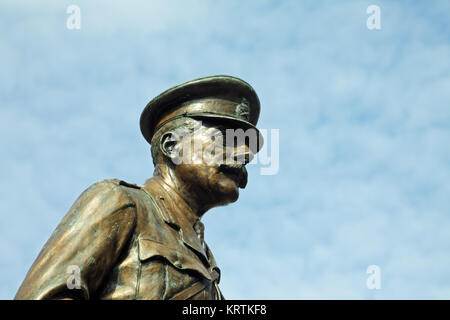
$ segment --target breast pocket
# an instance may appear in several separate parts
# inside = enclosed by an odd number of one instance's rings
[[[141,272],[139,288],[139,295],[144,298],[146,292],[161,299],[169,299],[173,296],[200,281],[205,282],[209,282],[212,280],[211,275],[196,255],[187,248],[181,245],[179,247],[169,246],[151,239],[139,238],[139,259],[141,262]],[[158,286],[158,295],[153,289]]]

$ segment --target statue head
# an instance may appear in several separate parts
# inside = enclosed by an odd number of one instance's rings
[[[141,116],[140,122],[141,130],[145,138],[151,145],[151,151],[156,175],[168,175],[187,187],[204,201],[206,210],[213,206],[224,205],[238,200],[239,188],[244,188],[247,183],[247,172],[245,165],[250,162],[262,146],[263,137],[255,126],[258,120],[260,107],[259,100],[253,88],[241,79],[228,76],[214,76],[193,80],[167,90],[148,103]]]

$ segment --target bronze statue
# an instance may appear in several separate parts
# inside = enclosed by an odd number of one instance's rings
[[[106,180],[93,185],[83,192],[57,227],[31,267],[15,298],[20,299],[224,299],[218,285],[220,279],[220,270],[203,238],[203,225],[200,219],[205,212],[211,208],[237,201],[240,188],[244,188],[248,179],[245,166],[262,146],[262,137],[256,128],[260,107],[259,99],[251,86],[238,78],[227,76],[213,76],[193,80],[167,90],[148,103],[140,117],[140,126],[144,137],[150,144],[155,169],[154,176],[140,186],[119,180]],[[219,134],[230,129],[245,130],[246,135],[235,135],[232,143],[226,139],[218,139]],[[253,132],[255,139],[249,139],[249,132]]]

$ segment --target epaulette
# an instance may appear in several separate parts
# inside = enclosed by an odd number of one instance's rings
[[[141,189],[141,187],[135,184],[126,182],[122,180],[118,179],[106,179],[105,182],[111,182],[117,185],[119,185],[136,189]]]

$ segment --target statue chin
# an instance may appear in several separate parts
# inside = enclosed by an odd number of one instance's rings
[[[232,180],[228,178],[224,178],[219,181],[217,186],[217,190],[215,190],[219,195],[220,198],[219,205],[224,205],[235,202],[238,200],[239,194],[239,188],[236,183]]]

